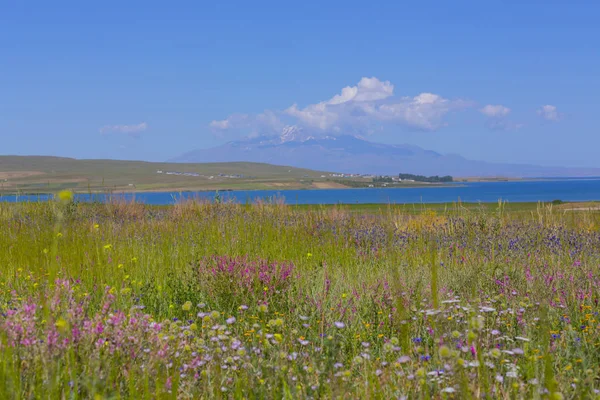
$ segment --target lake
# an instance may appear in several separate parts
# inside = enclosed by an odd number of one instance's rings
[[[454,202],[460,200],[464,202],[496,202],[501,199],[511,202],[530,202],[559,200],[568,201],[581,201],[600,200],[600,179],[565,179],[563,180],[517,181],[509,182],[482,182],[460,183],[455,185],[411,188],[391,188],[288,190],[225,191],[218,194],[222,200],[234,200],[240,202],[278,198],[289,204],[366,204],[370,203],[391,204],[414,203],[437,203]],[[114,196],[153,205],[164,205],[173,204],[183,198],[199,198],[213,200],[216,192],[141,192],[113,195]],[[46,195],[0,196],[1,201],[15,202],[46,201],[52,196]],[[101,194],[77,194],[76,199],[80,201],[105,201],[109,195]]]

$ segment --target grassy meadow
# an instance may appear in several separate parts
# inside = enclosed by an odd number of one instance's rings
[[[551,205],[531,205],[519,209],[500,204],[483,207],[362,207],[301,207],[258,203],[249,205],[190,202],[168,207],[155,207],[132,203],[75,204],[65,195],[57,202],[0,205],[0,399],[173,399],[204,398],[467,399],[471,398],[534,399],[600,398],[600,334],[598,297],[600,285],[600,213],[589,210],[567,211]]]
[[[83,160],[59,157],[39,156],[0,156],[0,195],[19,193],[56,193],[62,190],[71,190],[81,192],[99,192],[116,191],[120,192],[153,191],[170,191],[278,189],[305,189],[316,188],[320,185],[336,187],[334,183],[323,177],[329,173],[299,168],[259,163],[243,162],[213,163],[172,163],[114,160]],[[167,174],[167,172],[198,174],[193,176]]]

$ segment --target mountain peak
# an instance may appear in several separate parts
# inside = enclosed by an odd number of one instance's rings
[[[282,131],[279,137],[280,143],[293,142],[291,141],[298,142],[304,142],[308,140],[314,139],[314,137],[308,134],[303,128],[296,125],[292,125],[290,126],[285,126]]]

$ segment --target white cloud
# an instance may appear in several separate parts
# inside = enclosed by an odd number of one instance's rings
[[[404,124],[417,129],[428,130],[436,130],[443,126],[447,125],[444,121],[444,117],[453,110],[464,108],[468,104],[459,100],[450,100],[436,94],[428,93],[422,93],[412,98],[405,97],[395,102],[376,106],[373,111],[379,119]]]
[[[133,135],[137,135],[141,132],[146,131],[149,125],[145,122],[141,122],[143,123],[128,125],[106,125],[100,128],[99,131],[102,134],[115,133],[119,133]]]
[[[280,120],[276,112],[267,110],[262,113],[257,115],[239,114],[233,114],[223,120],[212,120],[209,125],[218,136],[224,136],[228,133],[236,133],[240,132],[252,136],[262,133],[271,133],[278,132],[285,126]]]
[[[394,85],[387,81],[382,81],[374,77],[363,77],[356,85],[342,88],[340,92],[327,100],[301,107],[295,104],[282,111],[269,111],[253,116],[242,114],[235,114],[223,120],[211,121],[210,126],[216,132],[235,131],[253,135],[264,133],[279,133],[284,125],[297,125],[315,130],[314,134],[324,133],[347,132],[359,133],[380,130],[384,125],[395,124],[418,130],[435,130],[447,125],[445,117],[452,112],[472,106],[469,102],[445,98],[438,94],[425,92],[412,97],[406,96],[400,97],[394,96]]]
[[[287,115],[297,118],[299,122],[311,127],[323,130],[334,129],[339,122],[347,122],[342,121],[349,110],[349,106],[359,103],[370,103],[385,99],[393,95],[394,86],[388,81],[381,81],[376,78],[369,78],[363,77],[356,86],[348,87],[343,88],[340,94],[336,95],[329,100],[315,104],[309,105],[302,109],[295,104],[284,111]]]
[[[248,123],[249,117],[247,114],[231,114],[227,119],[221,120],[214,120],[208,125],[215,130],[220,130],[235,129],[244,126]]]
[[[559,113],[556,106],[550,105],[543,105],[538,111],[538,115],[549,121],[558,121],[562,118],[562,114]]]
[[[285,110],[286,114],[296,118],[298,123],[322,130],[330,130],[337,131],[350,128],[363,128],[374,124],[389,123],[396,123],[423,130],[436,130],[445,124],[442,118],[452,110],[465,106],[464,102],[446,99],[439,95],[430,93],[422,93],[414,97],[393,98],[394,86],[388,81],[381,81],[376,78],[362,78],[356,86],[342,88],[342,92],[327,101],[309,105],[302,109],[295,105]]]
[[[393,95],[394,86],[388,81],[381,81],[374,77],[371,78],[363,77],[356,86],[343,88],[340,95],[336,95],[325,103],[332,105],[345,103],[351,101],[360,102],[381,100]]]
[[[229,119],[230,118],[223,120],[214,120],[209,124],[211,128],[223,130],[227,129],[230,127],[231,123]]]
[[[317,103],[319,104],[310,105],[300,110],[295,103],[294,105],[285,110],[285,113],[298,119],[302,123],[311,127],[326,130],[332,128],[339,118],[339,113],[331,110],[331,107],[328,107],[327,103]]]
[[[505,117],[511,112],[510,108],[500,105],[487,105],[480,109],[479,111],[486,116],[494,118]]]

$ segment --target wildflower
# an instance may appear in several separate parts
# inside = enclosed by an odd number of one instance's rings
[[[283,319],[279,318],[275,319],[273,319],[269,321],[268,325],[272,327],[281,327],[283,324]]]
[[[258,306],[258,311],[262,313],[266,313],[268,310],[267,306],[266,304],[262,304]]]
[[[228,318],[226,321],[226,323],[230,325],[236,322],[236,318],[232,316],[233,317]]]
[[[343,329],[345,326],[345,324],[343,322],[337,321],[333,324],[339,329]]]
[[[99,224],[94,224],[93,227],[95,230],[99,229]]]
[[[68,324],[66,320],[62,318],[59,318],[55,323],[55,325],[58,330],[63,333],[67,331],[68,327]]]
[[[64,190],[58,193],[58,197],[61,202],[70,202],[73,198],[73,194],[72,192],[67,190]]]
[[[190,311],[192,306],[192,305],[191,301],[186,301],[182,306],[182,310],[185,311]]]
[[[112,245],[110,244],[106,244],[103,246],[104,250],[110,250],[112,247]]]
[[[470,323],[471,328],[475,330],[479,330],[483,329],[484,325],[484,319],[482,316],[479,316],[471,318]]]
[[[409,356],[405,355],[403,355],[396,361],[401,364],[405,363],[410,362],[411,358]]]
[[[514,368],[506,373],[506,377],[513,378],[517,378],[518,376],[518,374],[516,370]]]
[[[64,235],[60,232],[58,232],[56,236],[58,238],[60,238]]]
[[[242,305],[238,307],[239,310],[244,311],[248,309],[248,306],[246,305]],[[199,305],[198,305],[199,307],[201,306]]]
[[[312,253],[308,252],[307,254],[307,258],[311,258],[313,256]]]
[[[468,341],[470,342],[474,341],[477,337],[477,334],[475,332],[471,331],[470,331],[467,336]]]
[[[450,357],[451,353],[450,349],[446,346],[441,346],[439,349],[439,354],[441,358],[446,358]]]

